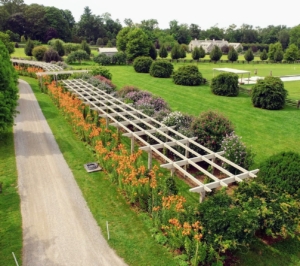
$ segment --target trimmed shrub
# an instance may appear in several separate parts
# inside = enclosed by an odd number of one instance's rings
[[[204,83],[204,78],[203,80],[202,75],[199,71],[198,67],[193,65],[186,65],[188,66],[183,66],[178,69],[178,70],[174,72],[173,76],[173,80],[176,85],[196,86],[201,84]]]
[[[65,54],[67,55],[71,53],[72,52],[76,51],[80,49],[80,44],[66,43],[64,45]]]
[[[33,41],[29,38],[28,39],[25,45],[24,51],[27,56],[32,56],[32,51],[35,45]]]
[[[94,76],[99,75],[104,77],[110,80],[112,79],[112,75],[108,69],[104,67],[98,67],[93,69],[92,70],[92,75]]]
[[[288,94],[287,90],[284,89],[284,84],[279,77],[273,77],[269,76],[264,79],[258,80],[256,84],[253,86],[252,91],[252,102],[255,107],[258,107],[263,109],[274,110],[278,110],[283,108],[284,107],[286,98]]]
[[[140,56],[140,57],[135,58],[133,62],[133,66],[136,72],[139,73],[149,73],[151,64],[152,64],[153,60],[151,57],[144,56]]]
[[[65,55],[64,42],[58,39],[56,40],[55,41],[52,45],[51,45],[55,51],[58,51],[56,52],[60,55],[58,56],[63,56]]]
[[[83,50],[79,50],[77,51],[71,52],[68,56],[66,60],[66,61],[68,64],[75,63],[77,60],[80,64],[82,62],[80,61],[88,60],[90,59],[89,55],[84,51]]]
[[[245,145],[241,140],[241,137],[238,137],[233,131],[232,133],[228,135],[222,140],[221,145],[221,150],[225,152],[223,156],[238,165],[246,169],[250,169],[248,168],[253,164],[254,160],[254,153],[248,148]],[[239,174],[241,172],[229,164],[224,163],[223,168],[228,169],[231,173],[235,174]]]
[[[112,56],[111,61],[112,65],[113,64],[123,65],[126,64],[126,55],[125,53],[121,51],[122,52],[118,52]]]
[[[239,92],[238,79],[238,75],[237,75],[233,73],[222,73],[212,79],[211,86],[211,90],[215,95],[228,96],[237,96]]]
[[[98,54],[95,58],[94,56],[94,62],[98,63],[100,65],[104,65],[102,66],[108,65],[112,64],[111,63],[112,58],[103,53]]]
[[[43,61],[48,62],[57,61],[55,62],[59,61],[62,61],[61,57],[59,56],[58,52],[51,48],[49,49],[45,52],[43,57]]]
[[[83,50],[89,55],[91,54],[91,50],[89,45],[88,44],[85,40],[83,40],[80,45],[80,49]]]
[[[223,138],[232,133],[234,130],[232,123],[225,117],[221,114],[217,112],[213,111],[208,111],[200,114],[198,117],[194,118],[191,124],[191,128],[195,137],[197,137],[196,141],[207,148],[211,149],[212,151],[216,152],[220,150]]]
[[[157,57],[157,51],[154,45],[151,45],[149,51],[149,55],[154,61]]]
[[[45,46],[38,46],[34,47],[32,51],[32,55],[37,59],[35,60],[41,61],[43,60],[45,52],[47,51],[47,47]]]
[[[300,163],[300,156],[298,153],[290,152],[281,152],[270,157],[265,161],[261,164],[260,169],[258,176],[259,180],[263,182],[266,185],[278,192],[286,192],[300,199],[300,173],[299,169]]]
[[[169,78],[172,74],[174,68],[172,63],[165,61],[153,61],[150,68],[150,75],[154,77],[165,78]]]
[[[168,54],[167,50],[164,45],[162,45],[159,50],[159,55],[161,58],[165,58],[169,55]]]

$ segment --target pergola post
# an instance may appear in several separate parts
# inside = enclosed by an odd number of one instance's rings
[[[152,152],[151,148],[148,152],[148,170],[151,170],[152,168]]]
[[[204,201],[206,192],[204,191],[202,192],[200,192],[200,200],[199,200],[201,204],[203,201]]]
[[[56,87],[58,87],[58,74],[56,74],[54,75],[55,79]]]
[[[134,152],[135,138],[133,137],[131,137],[131,154],[135,153]]]
[[[185,157],[188,158],[189,157],[189,153],[188,149],[185,149]],[[184,167],[185,171],[186,171],[188,167],[187,163]],[[189,148],[189,142],[186,143],[187,148]]]
[[[175,172],[175,168],[171,168],[170,170],[171,174],[171,177],[173,177]]]

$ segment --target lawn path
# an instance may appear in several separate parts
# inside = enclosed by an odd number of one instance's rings
[[[21,208],[23,232],[23,266],[64,266],[69,265],[96,266],[126,265],[108,245],[95,221],[69,168],[58,146],[45,118],[29,85],[21,80],[19,84],[20,96],[18,109],[19,113],[15,119],[14,136],[18,176],[18,186],[21,199]]]

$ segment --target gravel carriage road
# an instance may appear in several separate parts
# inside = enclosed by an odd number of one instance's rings
[[[23,228],[23,266],[29,266],[78,266],[111,266],[126,265],[122,259],[117,256],[113,250],[109,247],[93,217],[71,172],[57,144],[45,118],[29,85],[25,81],[19,81],[20,96],[18,109],[19,113],[15,120],[14,133],[15,147],[18,175],[18,185],[21,202],[21,209]]]

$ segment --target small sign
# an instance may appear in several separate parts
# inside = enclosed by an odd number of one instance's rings
[[[94,172],[102,170],[102,169],[97,162],[89,162],[91,163],[84,164],[84,169],[85,167],[86,171],[90,173],[90,172]]]

